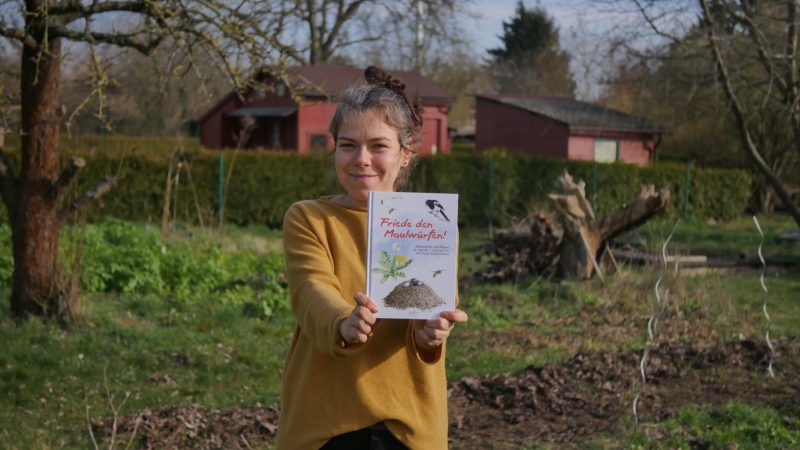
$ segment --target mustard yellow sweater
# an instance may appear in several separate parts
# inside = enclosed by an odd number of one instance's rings
[[[292,307],[298,323],[289,351],[283,376],[282,404],[277,439],[278,450],[317,449],[333,436],[384,422],[393,435],[412,449],[447,449],[447,400],[443,349],[432,355],[421,353],[415,346],[410,322],[406,320],[383,320],[366,344],[341,348],[338,327],[355,306],[354,293],[365,291],[366,232],[367,209],[348,208],[333,202],[327,197],[319,200],[298,202],[290,207],[284,218],[284,239],[286,266]]]

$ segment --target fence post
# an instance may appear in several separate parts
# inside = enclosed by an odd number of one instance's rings
[[[224,179],[224,150],[220,150],[219,166],[218,187],[218,223],[219,227],[222,227],[223,215],[223,201]]]
[[[596,201],[598,177],[597,172],[597,161],[593,158],[592,171],[592,191],[591,200],[592,208],[596,214],[597,212]]]
[[[690,177],[692,158],[688,158],[686,164],[685,177],[684,196],[684,200],[683,217],[688,218],[689,193],[690,193]]]
[[[492,214],[493,206],[493,162],[490,158],[488,161],[488,190],[487,219],[488,221],[489,235],[493,242]]]

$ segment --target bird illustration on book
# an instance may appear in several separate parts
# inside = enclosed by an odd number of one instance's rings
[[[443,205],[438,201],[434,199],[428,199],[425,203],[429,209],[431,214],[442,220],[449,222],[451,222],[445,213]]]
[[[434,270],[432,276],[434,278],[438,276],[439,275],[441,275],[444,270],[445,269],[437,269],[439,270]]]

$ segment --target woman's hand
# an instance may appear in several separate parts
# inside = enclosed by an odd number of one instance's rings
[[[439,317],[427,320],[413,320],[414,337],[418,348],[425,350],[433,349],[441,345],[446,340],[456,323],[462,323],[468,321],[468,316],[464,311],[456,309],[456,310],[442,312]]]
[[[355,295],[356,305],[349,316],[340,323],[339,330],[341,336],[345,344],[357,344],[366,343],[374,330],[379,323],[375,316],[378,309],[371,299],[363,293],[357,292]]]

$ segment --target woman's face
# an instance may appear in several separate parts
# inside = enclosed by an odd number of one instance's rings
[[[407,166],[412,152],[401,148],[397,132],[383,121],[379,112],[371,110],[351,114],[342,124],[336,140],[335,164],[338,180],[347,193],[348,200],[353,204],[359,206],[366,206],[369,191],[393,191],[395,182],[402,167]]]

